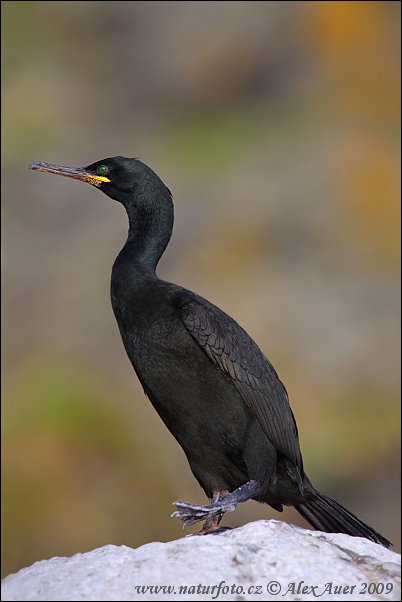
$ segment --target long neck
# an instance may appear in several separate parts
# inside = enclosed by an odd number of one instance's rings
[[[128,215],[129,227],[128,238],[120,254],[125,261],[130,263],[131,266],[145,272],[154,273],[157,265],[170,239],[173,227],[173,203],[170,194],[164,194],[163,198],[159,198],[152,201],[149,199],[148,203],[136,202],[130,203],[126,205],[126,210]]]

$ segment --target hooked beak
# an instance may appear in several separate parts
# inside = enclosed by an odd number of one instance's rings
[[[41,171],[79,180],[90,184],[94,186],[99,187],[104,182],[110,182],[110,179],[104,176],[100,176],[93,173],[84,168],[76,168],[60,166],[55,165],[39,161],[36,161],[30,164],[29,169]]]

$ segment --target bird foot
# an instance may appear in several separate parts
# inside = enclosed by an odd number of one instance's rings
[[[225,512],[229,512],[235,510],[236,504],[228,504],[217,502],[207,505],[197,505],[177,500],[174,503],[178,509],[172,513],[171,517],[176,517],[183,521],[183,528],[184,528],[203,520],[207,521],[209,519],[220,519]]]
[[[217,530],[219,522],[225,513],[234,511],[238,503],[244,502],[256,496],[260,489],[259,482],[251,480],[244,485],[231,492],[216,497],[210,505],[197,505],[177,500],[173,503],[177,506],[177,511],[173,512],[171,516],[179,518],[183,523],[183,529],[202,520],[206,521],[200,534],[206,534]]]

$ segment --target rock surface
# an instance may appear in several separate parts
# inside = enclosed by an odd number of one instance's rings
[[[273,600],[312,600],[319,596],[322,600],[400,600],[400,555],[366,540],[341,534],[328,534],[306,530],[277,521],[271,520],[252,523],[218,535],[203,537],[191,536],[165,543],[156,542],[144,545],[137,549],[121,546],[110,545],[68,558],[55,558],[38,562],[3,580],[2,601],[51,601],[208,600],[260,601]]]

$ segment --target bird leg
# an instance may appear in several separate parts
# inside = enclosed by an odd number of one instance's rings
[[[179,518],[183,523],[183,529],[202,520],[206,520],[199,534],[206,534],[217,530],[220,522],[225,513],[234,511],[238,503],[244,502],[256,496],[260,490],[260,485],[256,480],[251,480],[230,493],[226,492],[215,492],[211,504],[207,505],[198,505],[180,501],[178,500],[173,503],[177,506],[177,511],[173,512],[171,516]]]

